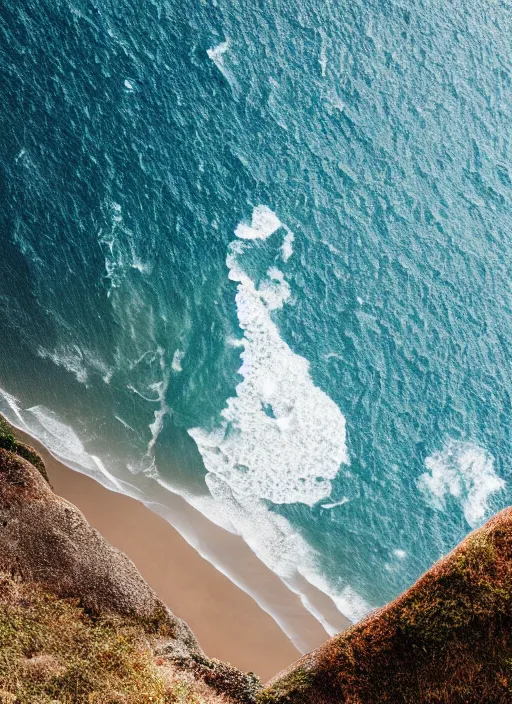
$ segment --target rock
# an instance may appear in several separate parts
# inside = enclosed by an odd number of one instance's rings
[[[113,613],[133,618],[142,623],[150,630],[164,633],[178,656],[201,652],[194,636],[186,624],[171,613],[155,594],[126,555],[108,544],[98,532],[90,526],[83,515],[74,505],[55,495],[40,471],[23,458],[4,449],[0,449],[0,572],[5,572],[25,582],[39,582],[59,596],[78,598],[85,609],[94,614]]]

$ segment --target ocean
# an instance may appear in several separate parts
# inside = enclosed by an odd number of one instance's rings
[[[0,413],[44,443],[61,461],[115,489],[167,507],[170,522],[177,499],[215,525],[242,536],[248,547],[291,588],[330,634],[338,628],[329,615],[334,608],[354,621],[398,595],[470,531],[512,500],[512,394],[512,6],[508,0],[368,0],[172,1],[168,0],[3,0],[0,9]]]

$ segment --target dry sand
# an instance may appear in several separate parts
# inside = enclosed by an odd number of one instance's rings
[[[70,469],[56,460],[37,441],[18,431],[20,439],[36,448],[45,461],[49,477],[55,492],[77,506],[91,524],[111,543],[129,556],[149,584],[174,613],[185,620],[195,633],[203,649],[208,655],[230,662],[241,669],[255,672],[265,681],[300,657],[300,653],[271,617],[249,596],[198,554],[168,522],[141,503],[125,495],[108,490],[94,480]],[[326,633],[311,616],[314,639],[319,643],[326,639]],[[291,607],[295,597],[290,593]]]

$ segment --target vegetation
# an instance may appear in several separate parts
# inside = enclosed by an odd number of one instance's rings
[[[235,702],[242,704],[253,704],[256,700],[257,693],[261,686],[260,679],[253,673],[244,673],[227,663],[197,654],[192,654],[189,659],[173,658],[175,665],[181,663],[201,680],[217,692],[225,695]]]
[[[272,704],[275,700],[288,704],[301,704],[310,701],[311,688],[314,683],[314,678],[311,673],[304,669],[299,667],[279,680],[273,685],[260,693],[257,700],[259,704]]]
[[[258,695],[261,704],[307,704],[385,704],[510,704],[512,700],[512,509],[507,509],[496,516],[485,526],[469,535],[456,550],[438,563],[398,599],[345,632],[333,638],[272,683]]]
[[[170,615],[161,602],[143,618],[126,608],[124,592],[114,589],[117,599],[105,599],[101,610],[82,607],[85,586],[92,587],[95,604],[105,578],[94,579],[96,566],[88,532],[67,534],[59,512],[47,500],[43,513],[36,513],[45,495],[51,494],[30,466],[16,458],[15,454],[25,458],[47,478],[42,460],[31,448],[17,441],[11,426],[0,415],[0,448],[10,450],[3,453],[4,518],[0,535],[6,558],[0,578],[0,704],[237,704],[489,704],[512,703],[512,508],[504,510],[468,537],[399,598],[298,661],[262,690],[257,676],[240,672],[228,664],[203,656],[188,628],[177,647],[177,619],[169,621]],[[79,543],[89,583],[79,580],[70,593],[83,599],[62,599],[50,590],[51,580]],[[59,544],[62,551],[48,573],[49,552],[34,551],[31,527],[44,525],[50,541],[57,526],[70,539]],[[22,543],[25,548],[25,565],[36,564],[35,580],[46,570],[46,584],[17,582],[13,574],[24,574],[20,560]],[[133,575],[122,560],[112,560],[118,580],[117,588]],[[20,542],[20,516],[28,516],[24,534],[27,544]],[[142,580],[135,582],[144,597],[148,588]],[[59,593],[59,579],[71,576],[68,571],[51,586]],[[83,542],[72,543],[78,533]],[[113,557],[104,550],[105,561]]]
[[[17,454],[25,459],[38,469],[47,482],[49,481],[44,463],[40,456],[29,446],[17,441],[12,426],[6,421],[4,417],[0,415],[0,448],[8,450]],[[2,704],[1,699],[0,704]]]
[[[0,447],[14,452],[17,445],[13,430],[6,420],[0,415]]]
[[[260,680],[229,665],[203,657],[193,635],[185,624],[176,619],[156,597],[126,557],[110,546],[88,526],[83,516],[61,501],[38,479],[36,468],[45,476],[44,465],[40,457],[30,448],[17,441],[10,426],[0,417],[0,566],[0,704],[173,704],[217,704],[236,700],[237,704],[252,704]],[[19,460],[18,455],[25,457],[33,466]]]
[[[95,618],[79,607],[77,600],[60,599],[45,591],[39,584],[23,584],[15,581],[9,576],[3,574],[0,578],[0,701],[19,704],[204,704],[226,701],[216,695],[203,683],[186,672],[177,670],[167,658],[155,656],[151,636],[137,624],[115,616]]]

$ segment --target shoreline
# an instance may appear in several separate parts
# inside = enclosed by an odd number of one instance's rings
[[[255,600],[256,594],[251,595],[202,555],[210,556],[211,551],[205,549],[199,532],[193,545],[189,540],[189,535],[167,521],[168,507],[149,500],[144,503],[123,493],[108,489],[95,479],[69,467],[51,454],[36,438],[19,429],[15,433],[23,442],[34,447],[42,455],[54,492],[77,506],[89,522],[113,545],[124,552],[135,564],[144,578],[173,613],[187,622],[207,655],[226,661],[245,671],[253,671],[265,681],[298,659],[302,654],[267,610]],[[247,547],[240,538],[220,529],[205,519],[217,542],[216,548],[243,562],[242,568],[250,574],[267,598],[271,596],[273,609],[285,614],[288,626],[292,623],[310,650],[325,641],[329,635],[303,606],[298,596],[290,591]]]

